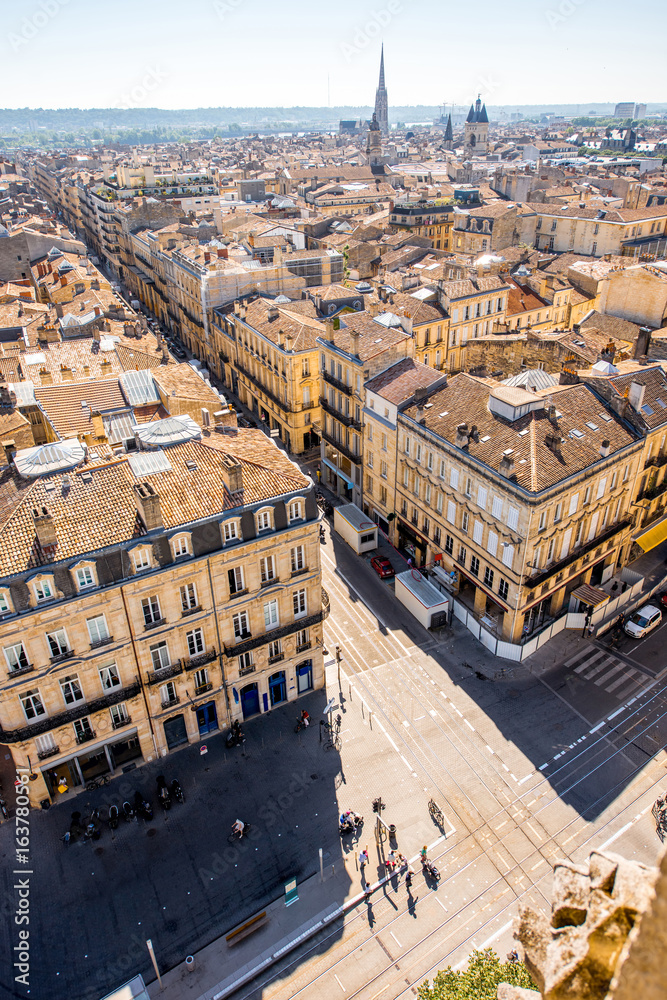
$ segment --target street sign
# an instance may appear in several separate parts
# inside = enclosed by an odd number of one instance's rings
[[[285,883],[285,905],[288,906],[297,901],[299,897],[298,895],[297,882],[296,877],[288,882]]]
[[[333,696],[327,704],[322,714],[326,715],[331,712],[332,712],[336,704],[336,700]]]
[[[200,748],[200,755],[203,755],[207,753],[208,751],[207,747],[206,745],[202,745]]]

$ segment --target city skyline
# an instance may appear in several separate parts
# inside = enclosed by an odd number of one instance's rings
[[[640,82],[630,75],[640,53],[638,43],[619,35],[615,13],[619,2],[568,0],[537,5],[518,0],[510,21],[504,11],[486,0],[477,3],[474,32],[461,25],[464,46],[452,42],[452,24],[440,6],[427,0],[409,8],[400,0],[359,6],[343,0],[333,23],[328,11],[308,9],[307,22],[301,4],[289,4],[281,27],[263,33],[256,28],[269,9],[262,2],[250,4],[242,0],[197,0],[190,6],[191,21],[184,26],[180,9],[172,0],[138,6],[119,0],[115,18],[104,23],[103,48],[108,58],[100,60],[100,22],[95,16],[83,18],[78,0],[44,0],[27,10],[16,5],[6,13],[4,37],[0,44],[7,76],[21,72],[20,100],[7,107],[160,108],[373,105],[381,46],[384,42],[387,85],[393,105],[466,104],[480,92],[489,106],[525,104],[528,93],[532,103],[587,103],[624,101],[660,101],[663,84],[658,65],[647,62]],[[437,37],[441,27],[447,59],[424,59],[424,29]],[[649,15],[656,33],[667,25],[667,12],[650,0],[640,0],[638,13]],[[53,56],[65,51],[77,72],[63,71]],[[556,76],[535,71],[549,59],[561,70]],[[188,69],[189,57],[197,64],[195,73]]]

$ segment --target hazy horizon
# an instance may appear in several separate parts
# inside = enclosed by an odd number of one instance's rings
[[[479,91],[488,105],[501,108],[525,105],[528,90],[532,105],[574,104],[585,114],[586,104],[626,102],[661,103],[649,96],[665,87],[660,61],[648,59],[646,45],[619,28],[627,19],[627,8],[617,0],[514,0],[511,13],[489,0],[478,0],[470,24],[458,9],[428,0],[379,0],[375,3],[341,0],[336,10],[288,0],[275,21],[275,8],[263,0],[191,0],[186,10],[174,0],[119,0],[102,14],[79,0],[35,0],[29,4],[6,4],[0,48],[6,78],[20,81],[21,101],[10,110],[37,109],[154,108],[164,110],[220,108],[372,106],[378,77],[380,46],[384,40],[386,78],[390,107],[448,104],[468,105]],[[633,25],[643,21],[658,40],[667,26],[667,7],[654,0],[638,0],[633,9]]]

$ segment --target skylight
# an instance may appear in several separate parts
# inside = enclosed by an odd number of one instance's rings
[[[591,421],[587,421],[586,424],[587,427],[594,431],[599,430],[598,425]]]
[[[665,403],[661,398],[657,397],[656,402],[661,408],[665,408],[667,404],[665,404]]]
[[[448,416],[449,411],[444,411],[439,414],[439,417],[444,418],[447,414]]]
[[[649,404],[644,404],[641,408],[644,413],[648,415],[653,415],[654,411]]]
[[[602,413],[598,415],[602,420],[606,422],[610,422],[612,419],[610,415],[603,413]]]
[[[572,429],[570,432],[570,436],[579,439],[583,438],[584,434],[580,431],[577,429]]]
[[[526,435],[529,433],[529,429],[527,428],[523,430],[519,432],[518,431],[518,436],[522,436],[521,437]]]
[[[480,439],[481,442],[485,442],[489,440],[490,439],[490,435],[486,435],[481,438]]]

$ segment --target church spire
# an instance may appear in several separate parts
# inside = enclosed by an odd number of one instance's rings
[[[375,113],[382,133],[387,135],[388,129],[388,97],[385,84],[384,55],[383,46],[382,44],[378,87],[376,91],[375,106]]]

